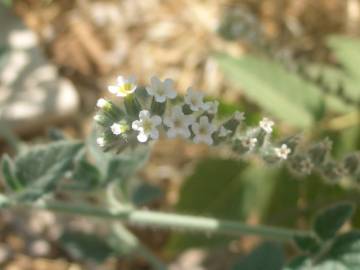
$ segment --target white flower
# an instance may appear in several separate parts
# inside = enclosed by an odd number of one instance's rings
[[[137,85],[136,84],[136,80],[134,76],[130,76],[127,78],[120,76],[117,79],[117,83],[116,85],[112,85],[108,87],[109,92],[113,93],[114,94],[117,96],[124,97],[132,93],[136,90]]]
[[[103,108],[109,104],[110,104],[108,101],[102,98],[101,98],[97,100],[96,106],[99,108]]]
[[[177,95],[175,89],[174,91],[173,82],[171,79],[166,79],[162,82],[160,79],[155,76],[154,75],[151,79],[151,85],[146,87],[146,89],[149,95],[155,97],[155,101],[159,103],[162,103],[166,101],[166,99],[174,99]]]
[[[234,118],[238,121],[240,122],[244,120],[245,118],[245,113],[243,112],[236,111],[234,114]]]
[[[218,101],[214,101],[212,102],[206,102],[203,107],[208,113],[214,115],[216,114],[218,110],[219,103]]]
[[[191,110],[194,111],[198,111],[204,107],[203,98],[204,97],[203,93],[196,91],[194,91],[190,86],[187,91],[187,93],[184,99],[185,104],[189,105]]]
[[[215,132],[216,128],[213,124],[209,122],[209,120],[207,116],[201,116],[198,124],[197,122],[196,122],[192,124],[192,131],[193,131],[195,135],[194,140],[195,143],[199,143],[202,142],[207,144],[210,145],[213,143],[212,134]]]
[[[232,131],[228,129],[227,129],[223,126],[221,126],[219,130],[219,137],[225,137],[229,135]]]
[[[99,137],[96,139],[96,142],[100,147],[104,147],[105,145],[105,141],[104,137]]]
[[[281,159],[286,160],[288,156],[291,152],[291,150],[286,144],[282,144],[281,147],[277,148],[274,148],[275,154]]]
[[[164,117],[164,124],[170,129],[167,131],[167,135],[169,138],[173,138],[177,136],[180,136],[184,138],[189,138],[191,134],[189,128],[190,125],[194,123],[194,117],[190,115],[184,115],[181,106],[174,106],[172,109],[170,116],[166,117]]]
[[[155,115],[151,117],[150,112],[146,110],[142,110],[139,114],[139,120],[132,122],[132,128],[137,131],[139,131],[137,138],[139,142],[145,142],[149,139],[147,138],[150,137],[153,139],[157,139],[159,136],[159,132],[156,127],[160,125],[162,120],[159,116]]]
[[[129,130],[129,127],[125,121],[121,121],[120,123],[112,123],[114,124],[110,127],[113,134],[115,135],[119,135],[123,133],[124,133]]]
[[[271,120],[267,118],[264,118],[260,121],[259,126],[267,133],[271,133],[273,129],[272,128],[274,124],[275,123]]]
[[[258,140],[256,139],[258,138],[249,137],[247,137],[241,140],[242,145],[250,150],[252,150],[256,145]]]

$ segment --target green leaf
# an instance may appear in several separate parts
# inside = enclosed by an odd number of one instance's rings
[[[1,164],[3,176],[5,181],[5,187],[13,191],[19,190],[23,187],[21,185],[14,175],[14,166],[13,162],[10,157],[6,154],[4,154],[2,158]]]
[[[160,198],[163,194],[162,190],[158,187],[147,183],[142,183],[136,187],[132,194],[132,201],[135,205],[139,206],[144,205],[151,202],[156,199]]]
[[[313,256],[317,259],[312,261],[309,257],[303,257],[291,263],[283,270],[305,270],[309,269],[314,270],[356,270],[360,269],[360,231],[352,231],[347,233],[337,236],[332,244],[329,249],[325,253]]]
[[[307,235],[309,236],[296,236],[294,239],[296,245],[301,251],[309,253],[313,253],[317,252],[320,248],[320,245],[317,239],[313,236]]]
[[[124,151],[119,154],[109,153],[103,152],[101,148],[96,144],[96,132],[93,132],[87,141],[87,145],[90,153],[94,158],[98,169],[103,176],[102,185],[113,181],[117,181],[123,184],[129,179],[144,165],[147,160],[149,156],[150,150],[148,146],[140,146],[135,149],[131,149],[131,151]]]
[[[230,269],[235,270],[279,270],[283,267],[284,263],[284,254],[283,250],[279,245],[271,243],[263,243],[247,256],[243,258],[238,262]]]
[[[216,58],[222,69],[229,78],[235,83],[240,86],[247,97],[258,104],[270,113],[292,125],[302,128],[310,127],[318,117],[322,114],[324,103],[320,91],[313,85],[305,81],[295,74],[288,73],[280,64],[264,59],[252,56],[244,56],[238,59],[222,54],[218,54]]]
[[[16,157],[14,164],[14,173],[15,177],[21,184],[25,188],[16,196],[20,199],[25,200],[33,200],[52,190],[55,186],[57,181],[63,177],[72,164],[73,159],[83,146],[83,144],[78,142],[62,141],[58,141],[50,144],[33,147]]]
[[[106,241],[102,238],[92,233],[66,231],[60,238],[59,241],[61,245],[68,253],[72,258],[79,260],[91,260],[100,263],[107,259],[113,253],[111,248]]]
[[[79,189],[83,189],[87,190],[96,187],[100,182],[102,177],[98,169],[93,165],[83,158],[82,158],[77,162],[76,162],[72,177],[75,181],[74,186],[78,188]]]
[[[331,48],[337,59],[350,75],[354,78],[360,80],[360,72],[359,68],[360,62],[360,39],[357,39],[345,36],[331,36],[328,40],[328,46]]]
[[[247,167],[248,164],[240,161],[223,159],[206,159],[199,163],[191,176],[187,178],[181,189],[179,201],[175,207],[176,211],[180,213],[190,213],[198,215],[202,215],[225,219],[238,220],[246,220],[250,214],[262,218],[268,207],[272,192],[277,180],[278,170],[275,168],[266,168],[257,166]],[[200,246],[209,246],[223,244],[227,243],[231,239],[223,236],[195,235],[191,236],[178,234],[173,235],[169,243],[169,250],[178,251],[189,247]]]
[[[296,257],[282,270],[300,270],[313,269],[311,268],[303,268],[306,267],[311,267],[311,261],[309,257],[307,256],[301,255]]]
[[[327,240],[333,238],[346,221],[350,219],[354,212],[354,207],[351,203],[343,202],[344,203],[339,203],[331,207],[324,210],[317,215],[315,219],[314,226],[314,230],[319,237],[323,240]]]
[[[124,152],[118,155],[112,155],[108,161],[105,179],[106,183],[117,180],[118,181],[124,181],[128,179],[135,174],[137,170],[141,168],[147,160],[149,156],[149,149],[140,147],[128,153]]]
[[[347,268],[344,269],[360,269],[360,231],[353,231],[337,236],[329,252],[324,256],[323,261],[336,261],[340,264]]]

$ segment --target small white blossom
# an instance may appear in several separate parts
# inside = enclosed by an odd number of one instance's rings
[[[110,104],[108,101],[102,98],[101,98],[97,100],[96,106],[99,108],[103,108],[109,104]]]
[[[270,133],[273,131],[272,126],[273,128],[274,122],[273,121],[267,118],[263,118],[260,122],[259,125],[265,132],[269,134]]]
[[[282,144],[281,147],[277,148],[274,148],[275,154],[281,159],[286,160],[288,156],[291,152],[291,150],[286,144]]]
[[[256,139],[258,138],[249,137],[247,137],[241,140],[242,145],[250,150],[254,149],[254,148],[256,145],[258,140]]]
[[[149,139],[147,138],[149,137],[153,139],[157,139],[159,136],[159,132],[157,128],[161,123],[162,122],[161,118],[157,115],[151,116],[149,111],[145,110],[141,110],[139,114],[139,120],[132,122],[132,128],[137,131],[139,131],[137,138],[139,142],[145,142]]]
[[[229,135],[232,131],[228,129],[227,129],[223,126],[221,126],[219,130],[219,137],[225,137]]]
[[[234,114],[234,118],[238,121],[240,122],[244,120],[245,118],[245,113],[243,112],[236,111]]]
[[[119,123],[112,123],[114,124],[110,127],[113,134],[115,135],[119,135],[124,133],[129,130],[129,127],[126,122],[123,121]]]
[[[150,96],[154,96],[156,102],[161,103],[165,102],[167,98],[168,99],[174,99],[177,95],[173,85],[173,81],[170,79],[166,79],[162,82],[160,79],[155,76],[154,75],[151,79],[151,85],[146,87],[147,92]]]
[[[174,106],[171,111],[171,112],[170,116],[164,117],[164,124],[170,129],[167,131],[167,135],[169,138],[173,138],[177,136],[180,136],[184,138],[189,138],[191,134],[189,128],[190,125],[194,123],[194,117],[190,115],[184,115],[184,114],[181,107],[179,106]]]
[[[199,122],[192,123],[192,131],[193,131],[195,135],[194,140],[195,143],[201,143],[201,142],[205,143],[209,145],[213,144],[212,134],[216,131],[216,126],[209,122],[209,120],[207,116],[201,116]]]
[[[104,137],[98,137],[96,140],[97,145],[101,146],[99,147],[104,147],[105,145],[105,141]]]
[[[187,93],[184,99],[185,104],[189,105],[190,109],[193,111],[198,111],[204,108],[203,97],[204,97],[203,93],[196,91],[194,91],[190,86],[187,91]]]
[[[97,114],[95,115],[94,115],[93,119],[98,122],[99,121],[101,120],[101,116]]]
[[[216,114],[218,110],[219,102],[217,101],[213,101],[211,102],[206,102],[203,107],[208,113],[214,115]]]
[[[108,87],[109,92],[110,92],[115,95],[120,97],[124,97],[132,93],[136,90],[137,85],[136,84],[136,80],[134,76],[130,76],[127,78],[120,76],[117,79],[117,83],[116,85],[112,85]]]

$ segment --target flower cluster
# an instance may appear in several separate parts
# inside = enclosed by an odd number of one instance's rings
[[[116,85],[109,86],[108,90],[117,97],[115,102],[100,98],[96,104],[99,110],[94,119],[102,128],[102,135],[97,138],[97,144],[106,151],[110,150],[121,151],[129,146],[134,147],[140,144],[146,144],[153,140],[157,140],[162,134],[169,138],[179,138],[188,139],[195,143],[203,143],[209,145],[216,145],[224,143],[232,146],[233,151],[241,155],[252,153],[258,154],[266,161],[273,164],[282,161],[287,163],[291,170],[300,175],[305,175],[316,171],[333,182],[346,175],[350,175],[360,179],[360,158],[358,154],[351,155],[339,164],[333,161],[329,156],[331,145],[328,140],[314,145],[307,149],[298,150],[299,140],[298,136],[291,137],[278,143],[271,143],[271,136],[273,132],[274,122],[265,116],[255,127],[244,127],[245,113],[237,111],[228,119],[222,120],[217,116],[218,112],[219,102],[206,100],[202,92],[196,91],[190,86],[183,98],[177,96],[173,81],[169,78],[163,81],[156,77],[152,77],[148,86],[144,87],[138,87],[133,76],[128,78],[119,76]]]

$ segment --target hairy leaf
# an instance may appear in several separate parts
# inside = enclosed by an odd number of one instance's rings
[[[354,212],[354,208],[352,204],[347,202],[337,204],[332,207],[326,209],[317,215],[315,219],[314,226],[314,230],[319,237],[323,240],[327,240],[333,238],[345,222],[350,219]]]

